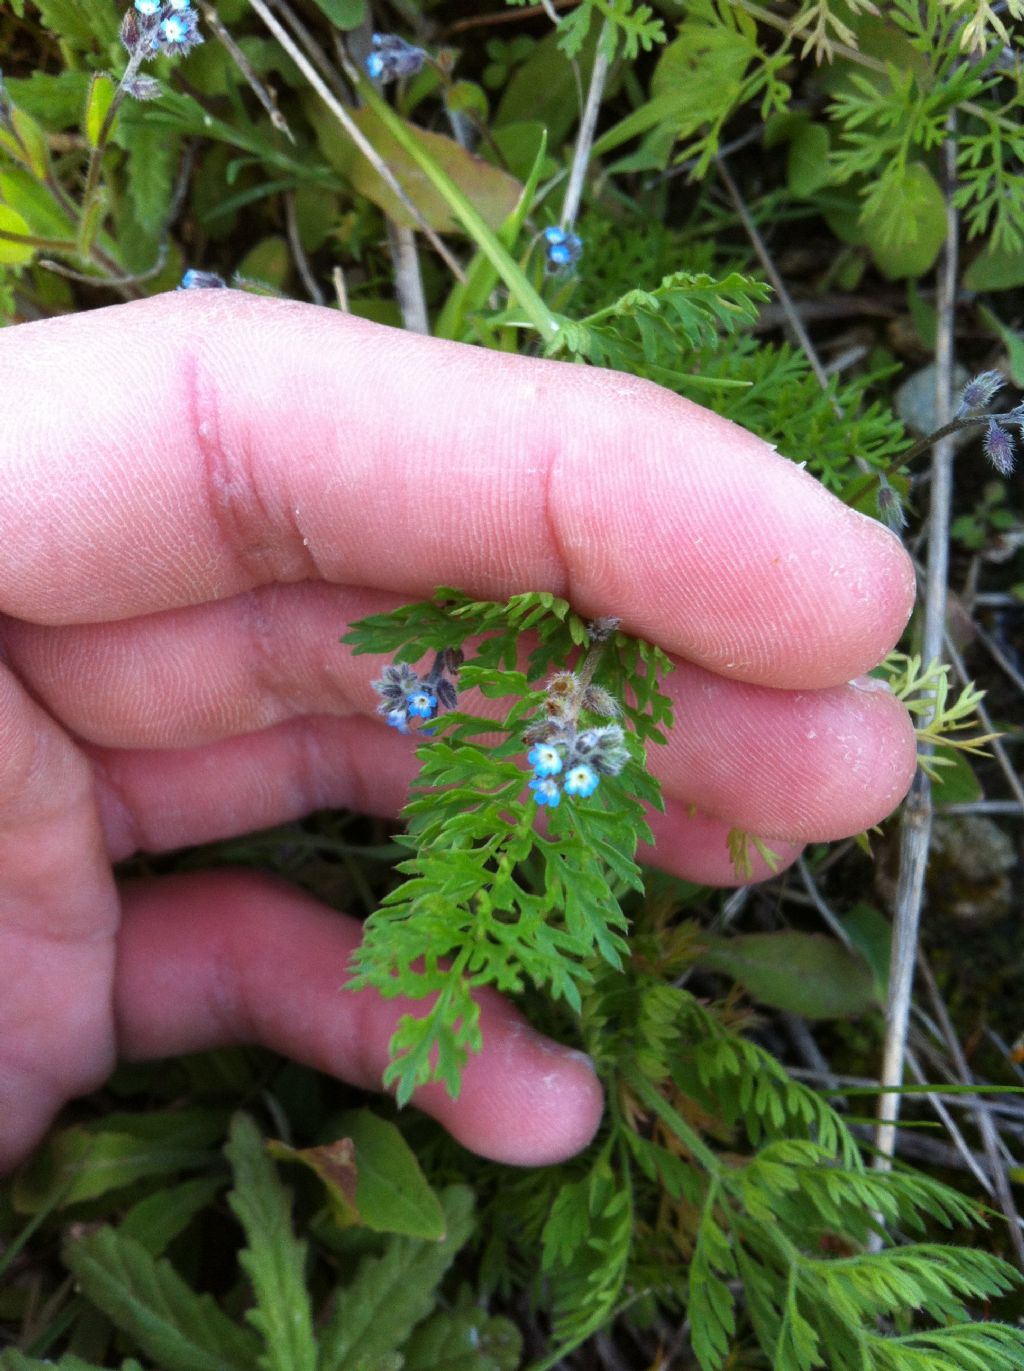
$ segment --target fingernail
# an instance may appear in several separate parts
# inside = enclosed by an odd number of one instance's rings
[[[862,675],[848,682],[850,686],[865,693],[892,693],[891,687],[887,681],[881,678],[868,675]]]

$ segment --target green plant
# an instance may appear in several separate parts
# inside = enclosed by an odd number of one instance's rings
[[[535,1368],[554,1365],[597,1332],[685,1321],[687,1367],[770,1366],[776,1371],[965,1371],[1021,1365],[1018,1275],[995,1254],[952,1245],[990,1217],[981,1203],[919,1170],[874,1171],[856,1123],[784,1068],[750,1003],[828,1023],[836,1056],[874,1056],[887,923],[857,904],[833,938],[797,925],[727,933],[710,893],[642,871],[635,857],[659,794],[644,755],[671,725],[660,651],[618,632],[599,645],[568,603],[541,591],[492,604],[443,587],[431,600],[352,625],[347,643],[412,667],[433,653],[442,665],[392,677],[394,722],[427,731],[393,881],[382,834],[361,842],[330,827],[268,835],[179,860],[247,860],[310,881],[344,863],[370,914],[355,983],[426,1002],[400,1024],[388,1079],[401,1102],[430,1078],[453,1090],[479,1038],[475,989],[486,984],[517,995],[536,1022],[590,1053],[607,1092],[608,1115],[591,1149],[574,1162],[511,1178],[464,1157],[406,1112],[394,1123],[311,1110],[310,1131],[335,1140],[306,1149],[270,1143],[271,1154],[314,1174],[294,1210],[250,1122],[236,1120],[227,1153],[245,1278],[223,1292],[226,1313],[200,1287],[194,1228],[213,1220],[225,1175],[218,1151],[227,1100],[267,1098],[285,1138],[317,1082],[230,1055],[176,1069],[177,1094],[142,1072],[137,1112],[111,1112],[59,1132],[36,1161],[51,1185],[21,1180],[0,1203],[0,1231],[14,1255],[68,1217],[105,1226],[68,1237],[53,1286],[59,1314],[40,1332],[16,1300],[4,1308],[32,1332],[0,1353],[2,1371],[85,1370],[127,1353],[160,1368],[223,1366],[498,1369],[520,1364],[520,1335],[493,1307],[536,1317],[550,1343]],[[678,6],[590,0],[561,11],[557,30],[512,6],[530,30],[503,42],[441,3],[394,7],[420,56],[397,89],[378,90],[355,55],[371,49],[363,0],[319,0],[279,34],[244,0],[223,0],[195,51],[146,51],[103,0],[16,0],[0,18],[0,40],[34,30],[38,62],[15,61],[0,92],[0,314],[10,321],[168,289],[185,280],[325,297],[332,270],[340,305],[386,323],[410,322],[391,280],[410,265],[388,244],[413,233],[412,271],[432,333],[447,340],[627,371],[702,403],[776,444],[848,504],[899,519],[920,444],[909,443],[888,394],[907,357],[879,330],[859,363],[822,373],[804,347],[757,331],[769,292],[717,176],[757,146],[745,212],[776,248],[819,243],[816,268],[792,267],[833,303],[841,281],[897,299],[876,277],[927,281],[956,209],[966,234],[966,288],[1005,291],[1024,283],[1024,202],[1021,61],[1004,59],[1020,3],[690,0]],[[971,722],[983,692],[909,650],[879,670],[914,715],[925,770],[935,779],[994,739]],[[562,697],[574,735],[599,732],[619,767],[566,792],[569,736],[534,731]],[[1020,406],[989,416],[994,372],[947,431],[986,424],[988,451],[1005,464]],[[953,523],[953,536],[977,548],[1010,517],[990,490]],[[405,1228],[359,1189],[397,1174]],[[774,855],[762,839],[735,829],[728,839],[737,870]],[[487,714],[434,708],[457,671],[459,689],[480,691]],[[553,271],[544,232],[583,247],[576,271]],[[562,770],[528,773],[527,754],[554,746]],[[945,188],[941,152],[955,123],[955,187]],[[581,208],[562,196],[577,166],[586,170]],[[588,143],[578,114],[593,98],[597,124]],[[68,1272],[82,1293],[61,1307]],[[179,1102],[203,1097],[197,1120]]]

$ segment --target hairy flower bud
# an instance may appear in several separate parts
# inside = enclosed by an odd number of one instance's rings
[[[136,100],[147,101],[159,98],[163,92],[163,87],[159,80],[145,75],[138,75],[124,84],[125,93]],[[221,285],[225,284],[220,280]]]
[[[1012,435],[1004,429],[994,420],[990,420],[988,426],[984,442],[984,452],[991,464],[1000,475],[1007,477],[1012,474],[1015,462],[1014,445]]]
[[[893,532],[898,533],[906,526],[906,519],[899,494],[883,473],[879,478],[879,488],[877,494],[877,507],[881,521]]]
[[[586,626],[591,643],[602,643],[608,641],[621,625],[621,619],[616,616],[603,616],[588,622]]]
[[[586,689],[583,698],[583,707],[588,710],[604,717],[617,717],[620,712],[620,705],[610,693],[605,688],[591,683]]]
[[[962,393],[960,402],[953,418],[960,418],[985,408],[993,397],[1005,384],[1005,379],[999,371],[991,370],[979,374],[967,383]]]

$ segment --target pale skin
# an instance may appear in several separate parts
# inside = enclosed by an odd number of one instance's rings
[[[139,1059],[255,1041],[365,1088],[378,1088],[401,1003],[340,990],[359,924],[268,877],[220,872],[119,885],[110,865],[136,851],[159,852],[278,824],[328,805],[396,815],[416,767],[411,744],[374,714],[377,659],[354,656],[336,640],[351,621],[453,584],[487,598],[547,588],[587,616],[620,615],[625,629],[658,642],[679,664],[668,684],[678,717],[669,745],[651,759],[667,793],[652,860],[694,881],[733,884],[724,835],[734,824],[762,836],[789,862],[806,842],[848,836],[885,817],[908,789],[915,761],[911,722],[891,694],[854,683],[895,643],[912,606],[913,572],[901,545],[879,524],[849,512],[807,475],[746,432],[654,386],[620,375],[438,343],[300,304],[213,291],[190,291],[0,332],[0,876],[0,1170],[14,1166],[38,1142],[64,1101],[100,1086],[119,1058]],[[484,1051],[470,1063],[458,1101],[431,1085],[414,1099],[469,1148],[506,1163],[538,1165],[570,1156],[591,1138],[602,1113],[601,1089],[585,1060],[534,1034],[508,1003],[484,995]]]

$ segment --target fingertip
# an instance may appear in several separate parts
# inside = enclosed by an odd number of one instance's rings
[[[593,1139],[603,1115],[604,1094],[590,1058],[581,1051],[564,1046],[536,1032],[510,1005],[488,991],[482,998],[483,1052],[472,1057],[464,1070],[459,1100],[452,1100],[442,1085],[430,1085],[415,1093],[415,1102],[439,1121],[464,1146],[491,1161],[522,1167],[548,1165],[563,1161],[584,1149]]]

